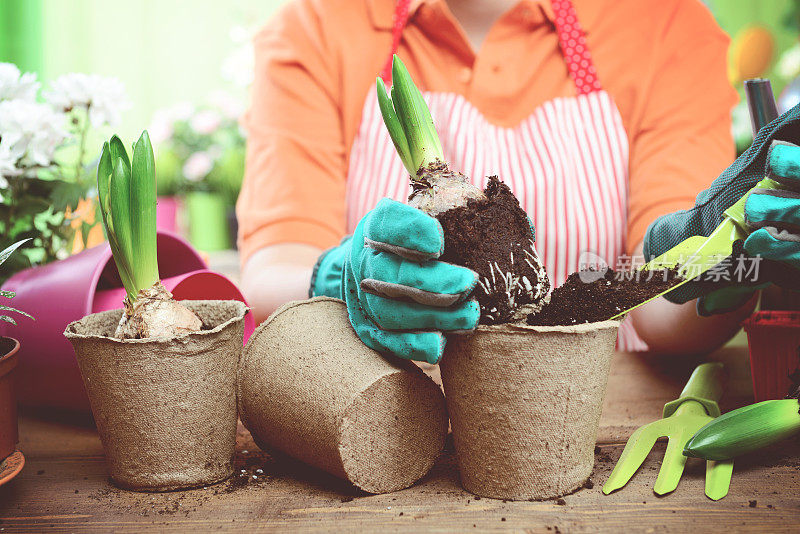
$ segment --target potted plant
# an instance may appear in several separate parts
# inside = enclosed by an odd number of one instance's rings
[[[7,458],[15,453],[18,439],[17,422],[17,404],[15,386],[14,373],[17,363],[17,354],[19,347],[19,343],[15,338],[0,336],[0,484],[4,481],[2,465]],[[16,326],[16,319],[7,313],[16,313],[31,318],[28,314],[4,304],[0,304],[0,320]],[[15,250],[24,244],[24,241],[20,241],[0,251],[0,265],[6,262]],[[4,299],[10,299],[16,296],[14,292],[0,290],[0,296]]]
[[[238,123],[238,111],[217,97],[217,102],[196,107],[189,104],[179,104],[167,109],[156,112],[152,121],[153,141],[159,148],[157,166],[159,173],[159,196],[174,195],[183,196],[183,207],[187,221],[189,239],[199,250],[210,251],[230,248],[235,241],[235,236],[231,230],[231,214],[240,189],[244,170],[244,135]]]
[[[480,322],[474,333],[450,336],[440,364],[462,485],[472,493],[500,499],[541,499],[558,497],[583,486],[593,469],[595,440],[619,323],[607,319],[666,290],[673,281],[655,278],[643,284],[610,271],[603,273],[573,273],[565,284],[550,293],[550,283],[534,247],[534,238],[529,219],[508,187],[492,176],[483,192],[471,184],[467,177],[449,168],[426,103],[400,60],[395,57],[392,71],[393,85],[390,98],[380,77],[377,82],[378,103],[391,138],[413,184],[409,204],[437,218],[444,232],[444,250],[438,259],[468,267],[479,275],[474,294],[481,308]]]
[[[92,314],[68,325],[64,334],[72,343],[107,458],[112,480],[121,487],[147,491],[162,491],[212,484],[232,475],[237,420],[235,387],[236,369],[241,354],[246,306],[240,301],[175,301],[159,280],[156,241],[156,203],[155,162],[149,138],[146,131],[134,145],[131,159],[117,136],[104,145],[97,172],[102,218],[117,269],[126,291],[124,309]]]
[[[118,123],[121,112],[128,104],[123,85],[118,80],[91,74],[69,73],[57,78],[42,92],[34,73],[22,73],[12,63],[0,63],[2,90],[0,94],[0,128],[3,134],[0,140],[0,249],[25,238],[27,243],[0,270],[0,284],[15,273],[32,266],[47,264],[102,240],[102,231],[98,225],[94,188],[91,176],[98,154],[91,150],[89,141],[99,130]]]

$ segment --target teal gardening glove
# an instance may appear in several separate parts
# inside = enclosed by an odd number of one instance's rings
[[[800,191],[800,147],[778,139],[800,139],[800,107],[795,107],[761,130],[749,149],[716,179],[709,189],[699,194],[694,208],[662,216],[651,224],[645,236],[644,250],[645,258],[650,259],[666,252],[681,241],[694,235],[708,236],[723,220],[725,211],[759,181],[766,176],[780,182],[785,189],[759,189],[750,193],[745,203],[745,220],[751,232],[744,242],[739,241],[734,244],[734,253],[717,267],[726,264],[727,273],[721,278],[717,270],[716,281],[704,276],[669,293],[665,298],[676,303],[682,303],[698,297],[698,314],[707,315],[733,310],[748,301],[755,290],[773,283],[788,289],[797,289],[800,276],[800,196],[796,191]]]
[[[353,237],[344,239],[341,244],[321,255],[312,278],[310,296],[328,295],[338,297],[345,301],[352,326],[361,340],[372,349],[404,358],[435,363],[441,358],[446,340],[444,333],[468,332],[476,328],[480,314],[477,300],[469,298],[477,282],[477,274],[469,269],[436,260],[443,251],[444,241],[442,227],[436,219],[410,206],[385,198],[357,224]]]

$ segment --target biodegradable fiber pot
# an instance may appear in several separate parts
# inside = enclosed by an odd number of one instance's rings
[[[291,303],[280,308],[254,332],[244,350],[238,374],[238,397],[240,418],[261,448],[279,451],[344,479],[369,493],[384,493],[407,488],[428,472],[443,448],[448,426],[444,398],[438,386],[416,367],[405,361],[385,358],[362,343],[350,325],[344,303],[335,299],[320,297]]]
[[[237,419],[235,394],[237,365],[242,349],[244,318],[248,309],[241,301],[204,301],[181,301],[201,318],[206,329],[169,339],[120,340],[112,337],[121,316],[121,309],[93,314],[68,325],[65,334],[73,345],[114,483],[124,488],[145,491],[163,491],[212,484],[232,475]]]
[[[481,325],[472,336],[451,336],[440,364],[462,484],[466,490],[481,496],[514,500],[555,498],[569,493],[582,486],[591,474],[594,463],[594,448],[619,322],[607,321],[573,326]]]

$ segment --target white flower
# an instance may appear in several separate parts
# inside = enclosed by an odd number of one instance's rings
[[[187,159],[183,167],[183,174],[188,180],[196,182],[204,178],[213,168],[214,162],[211,156],[205,152],[195,152]]]
[[[45,104],[20,100],[0,101],[0,172],[13,175],[15,168],[34,166],[48,167],[52,164],[55,151],[67,136],[63,128],[65,119],[63,114],[57,112]]]
[[[51,85],[51,89],[44,94],[47,101],[57,108],[67,111],[77,107],[88,108],[91,125],[97,127],[107,124],[113,126],[119,123],[122,111],[130,107],[130,103],[126,95],[124,86],[118,79],[94,74],[73,73],[59,76]]]
[[[27,73],[21,74],[17,66],[11,63],[0,63],[0,101],[17,99],[29,101],[34,101],[40,84],[36,80],[36,73]]]
[[[9,143],[4,143],[0,138],[0,188],[4,188],[8,187],[8,182],[5,180],[4,175],[11,175],[15,173],[16,169],[16,165],[19,157],[13,153],[12,154],[11,148]]]
[[[219,113],[213,110],[201,110],[192,117],[189,122],[191,128],[201,135],[210,135],[220,127],[221,119]]]

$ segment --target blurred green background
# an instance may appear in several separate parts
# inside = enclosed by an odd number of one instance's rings
[[[79,72],[114,77],[122,81],[132,106],[122,113],[122,123],[112,129],[124,139],[136,139],[143,128],[149,128],[156,152],[159,195],[176,204],[167,227],[188,235],[197,248],[210,251],[234,246],[236,222],[232,209],[242,181],[245,139],[236,121],[249,100],[248,89],[253,70],[252,36],[286,0],[0,0],[0,62],[13,62],[24,72],[35,71],[44,88],[61,74]],[[729,78],[742,95],[742,80],[754,77],[771,78],[781,111],[800,102],[800,0],[703,0],[721,26],[732,38],[728,60]],[[740,152],[750,144],[752,137],[748,112],[743,99],[733,112],[733,132]],[[91,131],[88,146],[98,147],[111,130]],[[90,215],[71,216],[74,225],[94,224]],[[87,241],[88,226],[80,234],[88,246],[102,238],[97,228],[94,240]],[[85,167],[90,176],[95,153]],[[93,193],[89,186],[83,197],[91,200]],[[159,204],[167,212],[166,199]]]
[[[118,77],[124,84],[134,106],[124,114],[120,132],[126,138],[135,136],[149,122],[154,111],[180,101],[201,102],[214,90],[223,89],[246,101],[246,88],[242,83],[252,68],[247,52],[251,36],[285,0],[0,0],[0,60],[16,63],[22,71],[35,71],[44,83],[64,73],[85,72]]]

